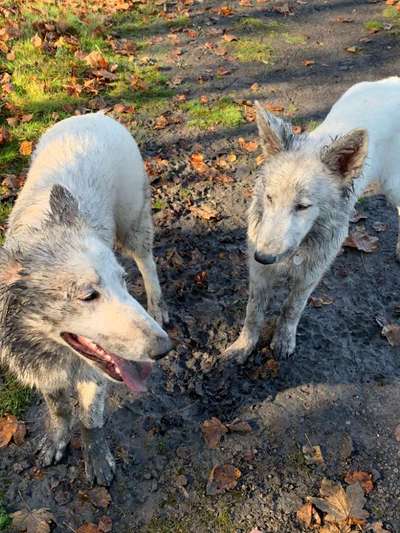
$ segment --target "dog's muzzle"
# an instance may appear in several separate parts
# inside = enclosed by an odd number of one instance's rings
[[[170,338],[165,335],[165,336],[157,338],[153,345],[153,348],[149,356],[152,360],[159,360],[166,356],[173,348],[173,344]]]
[[[269,265],[273,264],[278,261],[279,257],[280,256],[264,254],[257,251],[256,251],[254,255],[254,259],[259,263],[265,265]]]

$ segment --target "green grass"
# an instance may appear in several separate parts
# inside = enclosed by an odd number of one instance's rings
[[[267,22],[257,18],[253,17],[247,17],[243,18],[236,22],[235,27],[238,30],[249,30],[252,32],[256,31],[261,32],[273,32],[281,30],[283,26],[282,24],[276,21],[269,21]]]
[[[0,501],[0,530],[6,530],[11,523],[11,519],[4,506],[3,506]]]
[[[188,126],[202,129],[206,129],[217,126],[231,128],[237,126],[244,121],[241,106],[232,101],[229,97],[223,97],[218,101],[209,105],[202,104],[198,101],[193,101],[183,104],[183,108],[188,114]]]
[[[310,132],[311,131],[313,130],[321,124],[321,121],[313,120],[311,120],[307,122],[306,126],[306,130]]]
[[[245,38],[242,38],[237,41],[233,41],[227,44],[228,49],[237,60],[244,63],[255,62],[270,63],[273,49],[270,43],[262,38],[252,37]]]
[[[385,18],[396,19],[400,19],[400,14],[397,10],[395,6],[387,6],[383,11],[383,15]]]
[[[297,34],[283,33],[282,36],[285,42],[288,44],[296,46],[304,45],[305,44],[307,40],[305,36],[303,35]]]
[[[3,378],[4,379],[4,383],[0,390],[0,418],[6,414],[10,414],[14,415],[18,418],[22,416],[31,402],[33,394],[31,390],[23,387],[20,384],[15,378],[6,374]]]
[[[370,20],[364,23],[365,30],[366,29],[373,32],[379,31],[384,29],[384,24],[380,21],[374,20]]]

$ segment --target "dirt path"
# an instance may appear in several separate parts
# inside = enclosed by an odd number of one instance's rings
[[[218,352],[236,337],[243,319],[247,290],[245,250],[245,214],[259,151],[250,152],[256,133],[254,122],[245,121],[233,126],[205,130],[200,121],[209,119],[195,108],[184,109],[177,99],[162,113],[169,125],[154,131],[154,120],[143,116],[132,126],[147,157],[168,162],[153,182],[159,268],[172,319],[171,334],[178,339],[178,347],[155,373],[151,394],[138,400],[116,390],[110,401],[109,438],[117,457],[117,476],[110,490],[112,505],[100,510],[89,502],[78,442],[62,464],[40,471],[32,467],[34,444],[43,427],[42,406],[33,406],[27,416],[29,437],[23,447],[10,446],[2,455],[0,470],[5,483],[4,500],[9,509],[49,507],[57,520],[56,533],[74,530],[86,522],[98,523],[102,514],[112,517],[113,532],[184,533],[248,533],[254,527],[265,533],[288,533],[308,530],[297,521],[296,512],[308,496],[318,496],[322,478],[343,482],[346,472],[362,470],[372,474],[375,489],[367,496],[368,523],[382,521],[388,531],[400,532],[399,446],[393,431],[400,422],[399,353],[381,335],[377,319],[395,323],[398,310],[399,268],[395,261],[396,215],[382,197],[367,197],[358,207],[368,218],[362,222],[371,234],[380,236],[380,251],[369,254],[346,250],[337,260],[314,294],[334,301],[319,308],[308,305],[300,324],[297,351],[292,359],[277,366],[269,361],[268,348],[259,349],[244,367],[224,368],[218,364]],[[231,2],[232,12],[222,13],[220,1],[207,1],[191,4],[189,23],[173,34],[161,26],[153,33],[154,51],[169,49],[163,68],[187,102],[202,97],[210,108],[222,95],[232,99],[222,113],[232,113],[231,105],[256,98],[274,105],[302,127],[311,127],[310,121],[320,121],[338,96],[353,83],[400,73],[400,38],[387,28],[371,34],[364,25],[371,20],[394,25],[393,20],[382,18],[383,1],[307,1],[291,2]],[[217,449],[207,449],[201,433],[201,422],[214,416],[227,423],[238,417],[251,422],[251,433],[228,433]],[[236,488],[222,495],[207,496],[205,490],[209,471],[216,464],[230,463],[240,469],[242,475]],[[301,450],[306,443],[321,446],[325,464],[307,465]],[[242,60],[254,53],[254,46],[267,62]],[[372,225],[378,221],[389,224],[387,230],[378,234]],[[194,154],[202,154],[207,170],[202,173]],[[142,295],[141,281],[134,277],[132,289]],[[223,33],[235,36],[239,40],[224,40]]]

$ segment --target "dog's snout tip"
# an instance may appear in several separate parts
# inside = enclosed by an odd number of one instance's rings
[[[265,254],[256,251],[254,255],[254,259],[259,263],[264,265],[268,265],[273,264],[277,261],[277,256],[273,255]]]
[[[171,340],[168,336],[167,336],[160,338],[156,348],[151,355],[150,354],[151,359],[156,361],[161,359],[165,357],[173,348],[174,346]]]

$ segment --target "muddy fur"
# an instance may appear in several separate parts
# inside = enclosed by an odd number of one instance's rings
[[[143,380],[152,360],[166,353],[172,345],[161,325],[168,317],[162,298],[152,251],[153,230],[150,211],[149,187],[142,160],[135,142],[125,128],[113,120],[100,114],[68,119],[57,124],[43,136],[34,155],[26,183],[10,216],[5,245],[0,251],[0,313],[1,363],[23,383],[41,391],[48,405],[50,428],[40,445],[40,464],[47,465],[60,460],[68,443],[73,422],[69,403],[71,395],[78,397],[83,449],[89,479],[105,485],[111,481],[115,465],[102,433],[104,402],[108,379],[127,382],[125,376],[132,378],[131,386],[144,387]],[[148,313],[127,291],[123,269],[117,261],[113,251],[113,244],[118,244],[129,255],[135,259],[143,275],[148,299]],[[82,349],[95,349],[95,359],[87,357],[74,347],[73,339],[84,342]]]
[[[267,112],[257,103],[257,124],[267,160],[256,182],[248,219],[249,291],[245,323],[239,337],[226,351],[226,355],[244,362],[257,344],[265,314],[276,285],[286,286],[290,292],[282,307],[271,346],[277,356],[284,359],[295,351],[297,326],[308,299],[324,273],[337,255],[348,232],[349,220],[357,199],[371,181],[378,181],[387,196],[397,207],[400,203],[400,139],[398,127],[400,116],[400,78],[393,77],[377,82],[364,82],[351,87],[333,107],[324,122],[310,134],[294,138],[289,124]]]

